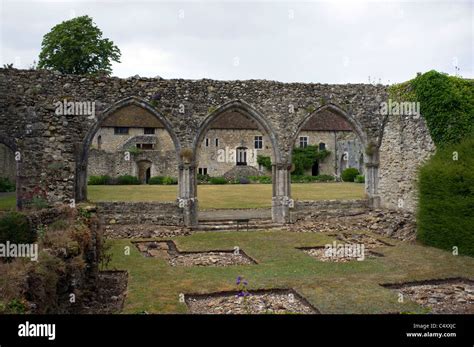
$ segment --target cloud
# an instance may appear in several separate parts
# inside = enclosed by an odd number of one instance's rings
[[[433,69],[454,74],[453,60],[460,67],[462,76],[473,78],[474,74],[473,61],[473,5],[470,1],[412,2],[365,2],[351,1],[290,3],[274,1],[249,2],[245,1],[220,3],[208,1],[167,2],[155,1],[104,1],[100,2],[50,1],[3,1],[1,7],[1,39],[0,64],[18,61],[22,68],[28,67],[37,57],[41,48],[42,36],[55,25],[76,15],[90,14],[108,39],[112,39],[122,51],[122,63],[113,65],[115,76],[126,77],[137,74],[151,77],[159,75],[165,78],[268,79],[290,82],[355,83],[367,82],[369,78],[394,83],[414,77],[416,73]]]

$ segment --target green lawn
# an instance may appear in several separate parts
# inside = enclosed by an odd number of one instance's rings
[[[258,208],[271,207],[272,188],[272,184],[254,184],[240,185],[229,184],[225,185],[198,185],[198,197],[200,209],[230,208]],[[177,186],[155,185],[121,186],[96,186],[88,186],[88,196],[90,201],[172,201],[176,199],[177,195]],[[318,183],[292,184],[292,198],[302,200],[358,199],[365,197],[364,185],[355,183],[344,183]]]
[[[13,210],[15,209],[16,203],[16,196],[14,192],[12,193],[1,193],[0,196],[0,211]]]
[[[375,249],[386,257],[343,263],[320,262],[298,250],[294,247],[324,245],[334,239],[322,233],[296,233],[280,231],[255,231],[251,232],[218,232],[198,233],[185,237],[179,237],[174,240],[180,250],[195,251],[218,249],[232,249],[236,245],[259,263],[255,265],[220,267],[171,267],[164,259],[144,257],[129,240],[111,240],[113,256],[109,268],[127,270],[129,274],[128,294],[125,302],[124,313],[136,313],[144,311],[151,313],[184,313],[188,311],[185,304],[179,302],[179,295],[189,293],[208,293],[231,290],[236,290],[235,280],[237,276],[244,276],[249,282],[249,289],[294,288],[306,298],[323,313],[364,313],[427,312],[427,310],[408,300],[399,304],[397,293],[378,285],[384,283],[454,277],[474,277],[474,258],[462,256],[454,256],[449,252],[429,247],[384,239],[396,246]],[[124,255],[124,248],[130,247],[130,255]]]

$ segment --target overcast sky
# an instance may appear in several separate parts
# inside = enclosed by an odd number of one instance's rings
[[[369,79],[389,83],[404,81],[430,69],[455,74],[455,64],[460,68],[460,74],[465,77],[474,78],[474,7],[472,1],[449,0],[436,2],[422,1],[383,2],[339,1],[284,2],[280,1],[235,1],[231,2],[205,1],[168,2],[162,1],[33,1],[1,0],[0,24],[0,64],[13,63],[15,67],[26,68],[38,59],[42,38],[54,25],[76,16],[87,14],[92,17],[107,38],[112,39],[122,52],[121,63],[113,64],[113,75],[124,77],[135,75],[151,77],[199,79],[206,78],[225,80],[246,79],[267,79],[288,82],[367,83]]]

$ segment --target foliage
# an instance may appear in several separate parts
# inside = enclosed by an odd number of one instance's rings
[[[39,57],[38,67],[41,68],[57,70],[62,73],[71,74],[87,74],[102,73],[108,75],[112,72],[111,65],[111,61],[120,62],[121,54],[119,48],[110,40],[102,37],[102,32],[93,22],[92,18],[86,15],[65,21],[53,27],[50,32],[43,37],[42,48]]]
[[[153,185],[161,185],[163,184],[164,176],[153,176],[148,180],[148,184]]]
[[[210,179],[210,177],[207,173],[206,175],[202,174],[197,174],[197,177],[198,183],[208,183]]]
[[[34,196],[31,200],[30,205],[35,209],[42,209],[50,207],[46,199],[40,196]]]
[[[226,184],[229,182],[223,177],[211,177],[209,181],[211,185],[212,184]]]
[[[292,162],[295,168],[292,174],[295,175],[304,175],[305,171],[310,169],[313,165],[316,160],[322,161],[331,153],[326,150],[319,150],[317,146],[310,145],[304,148],[294,147],[292,157]]]
[[[11,192],[15,191],[15,183],[11,182],[8,177],[0,177],[0,192]]]
[[[117,184],[120,185],[139,185],[140,183],[139,179],[137,177],[129,175],[123,175],[117,177]]]
[[[257,156],[257,162],[258,164],[263,166],[264,168],[268,170],[272,170],[271,156],[258,155]]]
[[[460,254],[474,256],[474,235],[473,231],[474,217],[474,134],[471,134],[459,143],[448,145],[439,149],[435,155],[421,168],[419,175],[419,200],[417,224],[418,228],[417,238],[425,244],[452,251],[453,247],[457,247]],[[456,160],[456,152],[458,157]]]
[[[90,176],[89,178],[88,185],[104,185],[111,184],[111,177],[107,175],[102,175],[98,176]]]
[[[18,212],[10,212],[3,215],[0,219],[0,243],[5,244],[7,240],[13,243],[22,244],[26,244],[33,243],[36,239],[36,234],[30,224],[28,219],[26,215]]]
[[[365,176],[363,175],[358,175],[356,176],[354,181],[357,183],[365,183]]]
[[[360,174],[357,168],[347,168],[341,173],[341,177],[344,182],[354,182],[355,178]]]
[[[416,77],[415,79],[399,84],[391,86],[389,92],[390,98],[396,101],[416,101],[420,102],[420,110],[422,115],[426,120],[431,135],[436,145],[441,146],[446,144],[459,142],[461,139],[472,131],[474,123],[474,81],[448,75],[432,70]]]
[[[165,176],[163,179],[163,184],[166,185],[176,185],[178,182],[176,178],[168,176]]]

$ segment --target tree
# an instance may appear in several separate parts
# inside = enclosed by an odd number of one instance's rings
[[[92,18],[86,15],[63,22],[53,27],[52,30],[43,37],[42,48],[39,58],[38,67],[48,69],[56,70],[62,73],[73,74],[84,74],[103,73],[109,75],[111,72],[111,61],[120,62],[121,51],[113,42],[106,38],[102,38],[102,32],[93,22]]]

